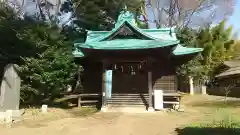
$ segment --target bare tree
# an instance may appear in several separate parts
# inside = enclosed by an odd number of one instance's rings
[[[231,92],[232,88],[233,88],[237,85],[235,84],[231,84],[225,87],[221,88],[221,91],[224,95],[224,103],[227,104],[227,98],[228,96]]]
[[[16,13],[20,16],[22,16],[24,11],[24,4],[25,0],[1,0],[1,3],[5,6],[9,6],[14,9]]]
[[[153,14],[154,18],[153,22],[155,22],[157,27],[161,27],[166,26],[166,27],[179,26],[188,26],[190,25],[195,27],[198,26],[206,24],[210,24],[214,22],[217,22],[224,19],[233,13],[234,7],[236,0],[147,0],[147,7],[150,8]]]

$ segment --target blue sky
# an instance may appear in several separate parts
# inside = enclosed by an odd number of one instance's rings
[[[229,18],[228,24],[233,25],[233,30],[234,32],[238,32],[238,39],[240,39],[240,0],[237,0],[237,5],[235,6],[235,10],[233,15]]]
[[[233,25],[233,33],[238,32],[238,39],[240,39],[240,0],[236,0],[237,2],[233,15],[230,17],[228,21],[228,25]],[[30,11],[32,14],[33,12],[31,11],[35,10],[36,10],[36,6],[34,6],[36,4],[33,4],[32,0],[27,0],[26,4],[26,8],[28,7],[27,11]],[[68,22],[69,17],[70,19],[71,13],[67,13],[69,14],[66,14],[59,18],[60,19],[62,23],[64,23]],[[151,9],[147,9],[149,20],[153,21],[153,15],[151,11]],[[150,23],[150,28],[152,28],[156,27],[154,23]],[[31,6],[32,4],[33,6]]]
[[[235,0],[237,1],[234,11],[233,15],[229,17],[228,23],[227,21],[228,26],[231,25],[233,25],[233,34],[237,32],[238,33],[238,37],[236,38],[240,39],[240,0]],[[149,20],[153,21],[153,18],[152,9],[149,9],[148,7],[147,11],[149,19]],[[156,27],[154,23],[149,22],[149,24],[150,28],[154,28]]]

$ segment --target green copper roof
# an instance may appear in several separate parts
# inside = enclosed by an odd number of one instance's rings
[[[81,44],[74,44],[81,48],[99,49],[106,50],[113,50],[130,49],[141,49],[156,48],[168,46],[173,45],[175,45],[179,43],[179,41],[175,41],[157,40],[148,40],[130,39],[115,39],[117,40],[106,41],[98,42],[94,42]]]
[[[201,48],[192,48],[184,47],[181,45],[176,45],[178,46],[174,49],[173,53],[175,56],[184,55],[196,53],[203,51],[203,49]],[[84,57],[84,55],[80,50],[76,51],[78,50],[74,51],[74,53],[73,53],[75,57]],[[146,40],[146,43],[151,43],[147,46],[150,46],[154,48],[155,47],[153,47],[155,43],[153,42],[147,42]],[[107,49],[111,50],[113,48],[108,47],[110,48],[105,49],[107,50]],[[137,49],[135,48],[137,47],[133,48],[131,49]],[[125,49],[123,48],[118,48],[121,49]],[[149,48],[151,47],[147,47],[145,48]],[[97,49],[99,48],[95,48],[93,49]],[[128,47],[127,49],[129,49]]]
[[[77,49],[74,51],[73,52],[74,57],[84,57],[85,55],[81,52],[82,51]]]
[[[138,28],[136,23],[135,22],[134,15],[128,11],[122,11],[120,15],[119,16],[114,28],[110,31],[88,31],[87,36],[86,43],[91,42],[98,42],[102,41],[106,39],[118,31],[123,25],[127,25],[131,28],[138,32],[140,34],[144,36],[149,39],[156,40],[160,39],[171,40],[177,40],[176,35],[174,28],[170,28],[152,29],[142,29]]]
[[[138,26],[137,25],[133,14],[128,11],[121,11],[120,15],[118,17],[117,21],[115,25],[115,28],[119,27],[121,24],[127,21],[128,22],[132,25]]]
[[[193,48],[183,47],[182,45],[178,45],[173,52],[174,55],[183,55],[195,53],[203,51],[203,49],[201,48]]]
[[[179,44],[179,40],[177,40],[176,35],[174,28],[170,28],[150,29],[142,29],[138,28],[136,23],[135,22],[134,15],[128,11],[124,12],[123,10],[119,16],[114,28],[110,31],[88,31],[87,36],[85,43],[80,43],[78,42],[74,44],[76,50],[73,53],[75,57],[84,57],[84,54],[78,49],[84,48],[102,50],[121,50],[140,49],[159,48],[167,46],[175,45]],[[178,45],[173,52],[173,55],[182,55],[194,53],[202,51],[202,48],[187,48],[180,45]],[[131,33],[135,34],[139,36],[140,34],[140,37],[133,39],[130,36],[123,39],[113,38],[111,37],[115,37],[122,28],[129,29]],[[108,40],[111,39],[113,40]]]

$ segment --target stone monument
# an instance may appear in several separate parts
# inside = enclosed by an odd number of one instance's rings
[[[7,112],[12,112],[11,114],[13,118],[21,116],[22,112],[20,110],[19,112],[20,94],[20,85],[21,81],[17,70],[17,65],[13,64],[9,64],[5,66],[3,75],[1,79],[0,96],[0,118],[6,120],[8,115],[9,118],[9,113]]]

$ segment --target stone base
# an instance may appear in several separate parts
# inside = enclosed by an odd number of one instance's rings
[[[3,122],[10,121],[7,119],[12,119],[14,121],[18,119],[23,115],[24,111],[25,110],[12,110],[10,111],[4,111],[0,112],[0,121]]]
[[[151,112],[155,112],[155,109],[152,107],[148,107],[148,110],[146,111]]]
[[[102,107],[101,110],[103,112],[107,112],[107,108],[106,107]]]
[[[106,112],[115,112],[130,113],[146,113],[146,107],[144,106],[108,106]]]

